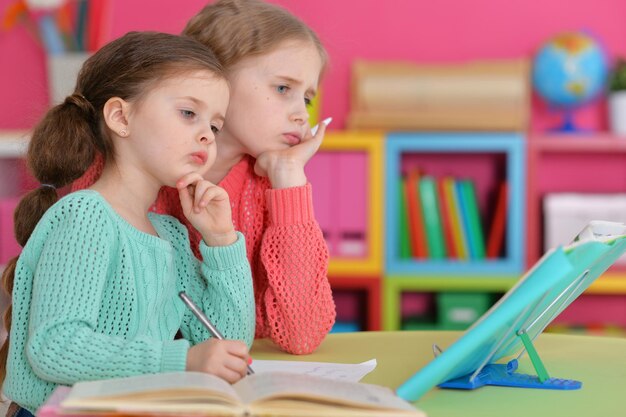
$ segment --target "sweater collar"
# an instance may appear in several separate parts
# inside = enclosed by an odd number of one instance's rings
[[[233,197],[235,191],[242,190],[245,180],[254,174],[249,171],[254,168],[255,159],[249,155],[245,155],[238,163],[233,166],[226,176],[222,179],[218,185],[226,190],[229,195]]]

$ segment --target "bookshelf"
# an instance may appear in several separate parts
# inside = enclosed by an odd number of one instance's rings
[[[372,132],[329,132],[325,137],[320,150],[309,162],[305,168],[307,177],[313,186],[314,207],[317,219],[329,244],[331,259],[329,267],[329,275],[334,276],[359,275],[381,275],[383,254],[381,245],[383,225],[381,224],[383,200],[382,182],[383,172],[382,167],[384,138],[382,133]]]
[[[409,328],[428,329],[455,328],[445,318],[449,312],[444,309],[454,300],[464,303],[457,312],[459,316],[474,317],[483,313],[500,294],[506,292],[524,271],[525,255],[525,210],[526,187],[525,178],[526,156],[525,138],[520,133],[462,133],[391,133],[387,135],[385,149],[385,185],[387,197],[385,211],[385,277],[383,281],[383,329],[396,330],[406,327],[401,306],[409,294],[425,300],[433,299],[423,322]],[[415,168],[436,179],[447,176],[470,179],[475,185],[477,202],[484,232],[489,229],[498,188],[504,181],[508,187],[504,247],[497,258],[441,259],[423,259],[401,256],[398,243],[400,238],[398,217],[400,200],[399,178]],[[416,304],[415,310],[422,309]]]
[[[626,140],[607,133],[597,133],[585,135],[529,134],[528,138],[518,133],[475,133],[450,132],[392,133],[365,131],[329,131],[319,151],[307,166],[307,174],[313,186],[316,215],[332,247],[328,281],[337,293],[338,311],[344,316],[337,319],[355,325],[359,330],[400,329],[405,325],[401,307],[410,297],[438,305],[438,294],[490,294],[493,300],[511,287],[525,270],[537,261],[544,251],[542,199],[549,192],[626,192]],[[490,216],[494,190],[498,182],[505,180],[511,185],[506,216],[505,249],[498,259],[462,261],[399,259],[397,243],[398,177],[411,167],[419,167],[435,177],[450,174],[475,179],[479,204],[483,220]],[[626,267],[614,267],[594,283],[555,323],[584,323],[584,316],[599,318],[589,313],[607,307],[615,316],[626,303]],[[0,198],[6,200],[18,194],[19,161],[25,154],[28,138],[27,131],[2,131],[0,135],[0,165],[5,181],[0,183]],[[445,328],[435,322],[421,324],[422,328]]]
[[[580,134],[562,134],[536,133],[530,134],[528,144],[528,220],[527,265],[533,265],[546,249],[543,242],[545,219],[543,211],[543,200],[547,194],[568,192],[601,194],[626,193],[626,142],[625,138],[602,132],[591,132]],[[626,329],[626,287],[626,265],[617,265],[612,267],[589,287],[581,297],[577,300],[554,321],[556,325],[592,327],[597,326],[600,319],[598,312],[602,312],[603,322]]]
[[[386,225],[385,248],[386,255],[385,274],[392,278],[399,275],[470,275],[475,274],[498,275],[516,275],[523,271],[525,230],[524,212],[525,202],[525,178],[524,174],[525,156],[524,138],[519,134],[511,133],[393,133],[388,135],[385,148]],[[415,167],[437,178],[446,175],[474,180],[476,186],[478,203],[484,225],[498,186],[504,180],[510,188],[507,216],[504,255],[495,259],[471,259],[467,261],[401,259],[399,252],[399,225],[397,220],[399,195],[398,178],[410,168]]]
[[[346,132],[328,131],[319,151],[306,166],[307,177],[313,187],[314,209],[319,223],[329,247],[330,258],[328,275],[331,286],[341,296],[336,297],[336,302],[349,305],[337,305],[337,322],[358,330],[379,330],[381,326],[381,284],[383,269],[383,247],[382,243],[383,227],[383,165],[384,133],[369,131],[365,132],[353,131]]]

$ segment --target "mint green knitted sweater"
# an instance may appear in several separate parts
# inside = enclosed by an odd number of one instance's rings
[[[173,217],[150,213],[149,218],[160,237],[141,232],[122,219],[98,192],[87,190],[70,193],[47,211],[34,230],[17,263],[12,298],[13,307],[7,375],[3,388],[6,396],[33,413],[40,407],[57,385],[69,385],[80,381],[184,370],[189,346],[209,338],[208,332],[179,299],[178,292],[184,290],[204,311],[226,338],[244,340],[250,347],[254,336],[255,313],[251,274],[245,251],[244,236],[238,233],[238,241],[228,247],[208,247],[202,241],[200,248],[204,260],[201,264],[191,252],[186,228]],[[179,328],[185,339],[173,340]]]

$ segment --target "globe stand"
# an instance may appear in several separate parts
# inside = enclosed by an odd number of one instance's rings
[[[550,129],[551,132],[558,133],[585,133],[588,129],[582,129],[577,127],[574,123],[573,111],[570,109],[565,109],[563,113],[563,124],[558,127]]]

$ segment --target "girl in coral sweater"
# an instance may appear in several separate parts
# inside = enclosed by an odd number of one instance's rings
[[[221,0],[208,5],[189,21],[183,33],[212,48],[226,70],[231,89],[231,96],[224,127],[217,137],[217,160],[205,178],[225,189],[230,197],[235,228],[245,235],[248,257],[252,269],[256,308],[256,337],[269,337],[283,350],[296,354],[306,354],[315,350],[332,327],[335,317],[335,308],[327,276],[328,250],[313,212],[312,191],[304,172],[304,166],[319,148],[325,131],[324,123],[313,136],[308,121],[307,107],[316,94],[327,55],[316,34],[301,21],[287,11],[275,5],[255,0]],[[182,213],[176,190],[163,188],[155,207],[156,212],[172,214],[188,226],[193,248],[197,247],[200,236],[189,224]],[[100,166],[97,160],[87,174],[73,185],[75,189],[87,187],[99,176]]]

